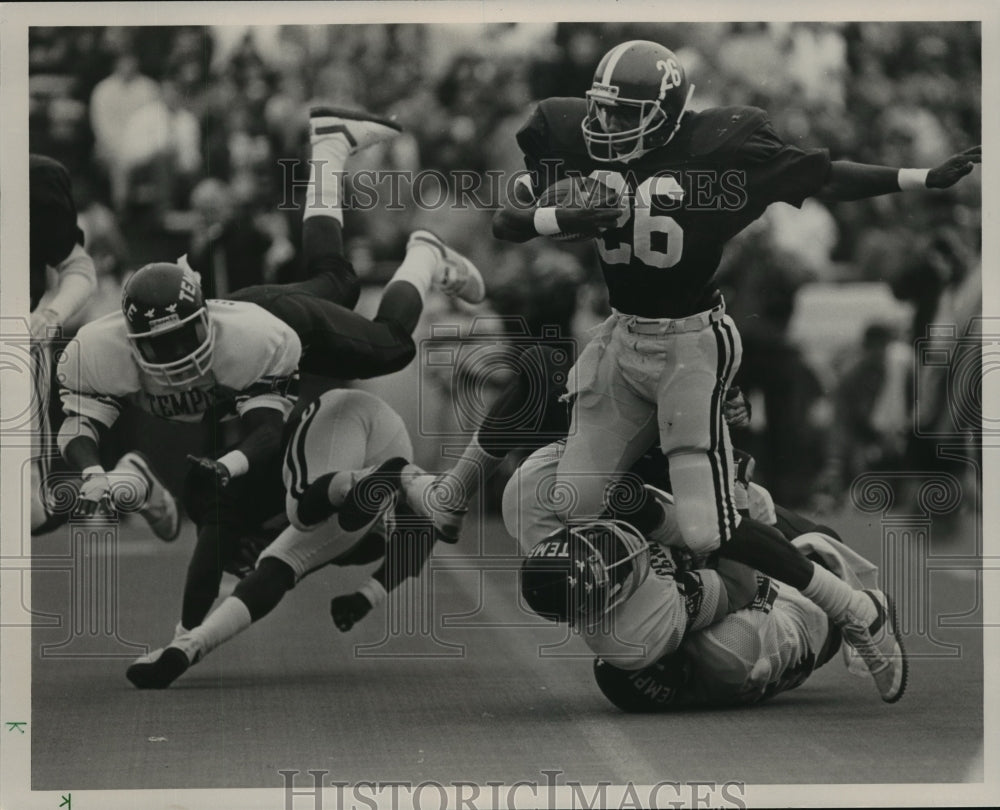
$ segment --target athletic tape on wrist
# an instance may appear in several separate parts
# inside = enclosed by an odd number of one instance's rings
[[[923,189],[927,188],[926,182],[929,173],[929,169],[908,169],[902,168],[898,170],[897,181],[900,190],[908,190]]]
[[[556,235],[562,231],[557,221],[556,212],[557,209],[553,207],[543,207],[536,209],[533,220],[534,228],[539,235],[547,236]]]
[[[246,455],[240,450],[232,450],[217,460],[229,470],[230,476],[234,478],[246,474],[249,470],[249,461]]]
[[[371,605],[374,607],[381,603],[387,595],[385,588],[376,579],[372,578],[369,581],[359,588],[359,592],[364,595]]]

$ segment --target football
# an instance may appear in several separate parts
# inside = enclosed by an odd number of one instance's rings
[[[537,203],[538,207],[550,207],[579,206],[602,207],[620,205],[620,193],[599,180],[593,178],[576,176],[562,179],[547,187],[541,194]],[[576,241],[592,238],[594,234],[560,233],[549,237],[561,241]]]

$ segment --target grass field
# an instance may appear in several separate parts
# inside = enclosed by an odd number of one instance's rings
[[[605,701],[592,680],[591,657],[580,641],[518,609],[511,541],[497,521],[471,519],[461,545],[439,551],[431,562],[433,590],[407,589],[402,602],[429,606],[431,619],[410,627],[398,611],[377,610],[349,634],[338,633],[327,616],[330,596],[353,589],[367,575],[363,569],[324,569],[301,583],[269,617],[205,659],[165,692],[139,692],[123,677],[131,652],[123,642],[162,646],[173,632],[193,530],[189,525],[175,545],[160,544],[133,524],[122,527],[119,540],[118,658],[54,657],[41,649],[65,639],[73,619],[70,579],[65,571],[38,571],[33,578],[33,609],[66,617],[62,627],[33,631],[32,785],[35,790],[280,787],[282,769],[323,769],[343,780],[537,780],[549,768],[586,784],[635,782],[646,785],[663,779],[784,783],[958,782],[982,780],[983,658],[974,558],[964,570],[933,573],[926,589],[907,590],[901,606],[913,656],[909,692],[898,705],[882,704],[871,683],[849,676],[837,658],[798,689],[757,708],[654,716],[625,716]],[[882,528],[864,516],[844,513],[831,521],[860,552],[878,559]],[[972,520],[951,527],[951,536],[932,535],[931,569],[939,558],[960,561],[974,549]],[[46,540],[45,554],[58,554],[70,541],[60,534]]]

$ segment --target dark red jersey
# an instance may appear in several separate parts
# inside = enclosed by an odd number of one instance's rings
[[[773,129],[764,110],[752,107],[722,107],[686,115],[673,140],[626,164],[596,162],[589,157],[580,128],[586,113],[586,101],[578,98],[552,98],[540,102],[517,135],[536,195],[557,179],[576,173],[594,177],[624,193],[628,202],[614,228],[606,231],[596,241],[612,307],[622,312],[647,317],[682,317],[710,308],[717,294],[714,278],[726,242],[760,216],[771,202],[785,202],[798,206],[826,183],[831,163],[827,149],[803,149],[783,143]]]

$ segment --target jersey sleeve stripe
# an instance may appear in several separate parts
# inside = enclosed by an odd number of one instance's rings
[[[85,395],[66,389],[61,389],[60,396],[64,412],[68,415],[76,414],[98,421],[106,427],[112,427],[120,414],[123,405],[116,398],[107,396]]]

